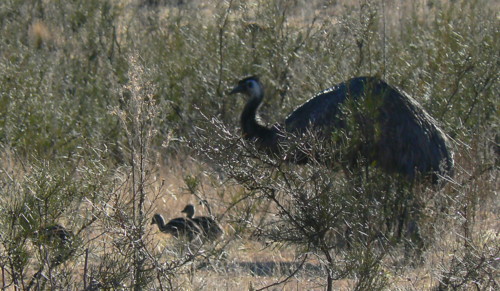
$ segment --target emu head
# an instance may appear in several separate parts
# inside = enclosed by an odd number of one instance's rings
[[[263,97],[264,93],[264,89],[257,76],[250,76],[239,81],[238,84],[232,90],[229,94],[232,95],[232,94],[241,93],[253,98],[257,98],[261,99]]]
[[[191,204],[187,204],[189,205],[186,205],[184,209],[181,212],[186,214],[188,216],[186,217],[192,218],[194,216],[195,210],[194,206]]]

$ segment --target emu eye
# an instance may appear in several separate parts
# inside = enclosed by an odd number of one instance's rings
[[[253,81],[249,81],[247,84],[248,88],[253,88],[254,82]]]

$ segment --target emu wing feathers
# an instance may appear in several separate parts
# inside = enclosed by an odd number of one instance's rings
[[[340,112],[339,105],[344,102],[347,96],[346,91],[346,87],[344,83],[341,84],[324,91],[312,98],[292,112],[285,120],[285,128],[287,132],[302,132],[311,125],[314,126],[331,126],[333,122],[340,125],[340,121],[337,116]]]
[[[316,128],[325,136],[333,130],[346,127],[346,123],[341,113],[341,105],[348,99],[376,104],[375,116],[366,116],[362,113],[355,117],[361,122],[362,132],[372,134],[366,140],[374,142],[363,146],[369,151],[363,153],[366,158],[375,161],[377,165],[388,172],[395,172],[404,173],[408,178],[413,179],[417,173],[424,173],[433,172],[442,175],[450,175],[453,167],[453,159],[447,147],[447,139],[445,135],[439,128],[436,121],[426,113],[424,109],[414,100],[406,94],[397,90],[378,78],[370,77],[357,77],[328,89],[317,95],[299,107],[288,116],[285,122],[286,131],[293,133],[302,133],[309,127]]]

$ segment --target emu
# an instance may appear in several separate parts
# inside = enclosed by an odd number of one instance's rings
[[[370,116],[366,111],[354,116],[362,131],[369,135],[365,143],[358,150],[358,154],[365,158],[368,164],[374,164],[387,173],[399,173],[410,181],[414,181],[419,175],[432,177],[433,182],[437,182],[440,177],[453,175],[453,159],[452,154],[448,147],[448,139],[436,122],[415,100],[405,93],[396,89],[377,77],[356,77],[321,92],[289,114],[284,123],[284,132],[302,135],[309,130],[328,140],[336,129],[346,128],[348,120],[343,116],[342,107],[350,100],[360,104],[364,102],[376,107]],[[229,94],[241,93],[249,97],[240,117],[242,133],[245,139],[255,141],[257,148],[273,153],[281,153],[280,142],[284,141],[282,126],[277,124],[269,128],[259,124],[256,118],[258,110],[264,98],[264,89],[258,77],[253,76],[241,79]],[[307,157],[303,154],[293,161],[297,163],[307,162]]]
[[[75,251],[75,237],[72,231],[68,231],[64,226],[58,224],[54,224],[43,228],[39,231],[36,231],[34,234],[35,239],[41,243],[50,245],[53,249],[54,254],[51,260],[51,267],[54,267],[62,263],[71,257]]]
[[[47,256],[43,259],[48,259],[48,263],[49,269],[54,268],[66,261],[76,252],[77,239],[72,231],[67,230],[64,226],[58,224],[54,224],[33,232],[33,240],[40,245],[48,246],[48,251]],[[46,276],[42,275],[46,264],[42,264],[37,272],[35,272],[26,287],[26,290],[30,290],[38,281],[41,287],[40,289],[44,289]]]
[[[203,235],[210,239],[216,239],[223,235],[224,231],[220,226],[213,218],[206,216],[198,216],[194,217],[195,209],[194,205],[188,203],[181,212],[186,214],[187,218],[193,221],[198,224],[203,233]]]
[[[152,219],[151,225],[157,224],[160,231],[164,233],[172,234],[175,238],[183,237],[187,237],[189,241],[193,240],[203,233],[199,226],[192,220],[188,218],[181,217],[172,219],[167,224],[161,214],[155,214]]]

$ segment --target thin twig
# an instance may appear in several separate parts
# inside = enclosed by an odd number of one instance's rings
[[[87,281],[88,265],[88,255],[89,253],[88,248],[86,248],[85,253],[84,270],[83,278],[84,290],[87,290]]]
[[[274,283],[264,287],[256,290],[257,291],[259,291],[271,288],[271,287],[279,285],[286,282],[287,281],[295,275],[303,266],[308,257],[308,254],[305,254],[304,258],[298,267],[288,276],[284,279],[280,281]]]

